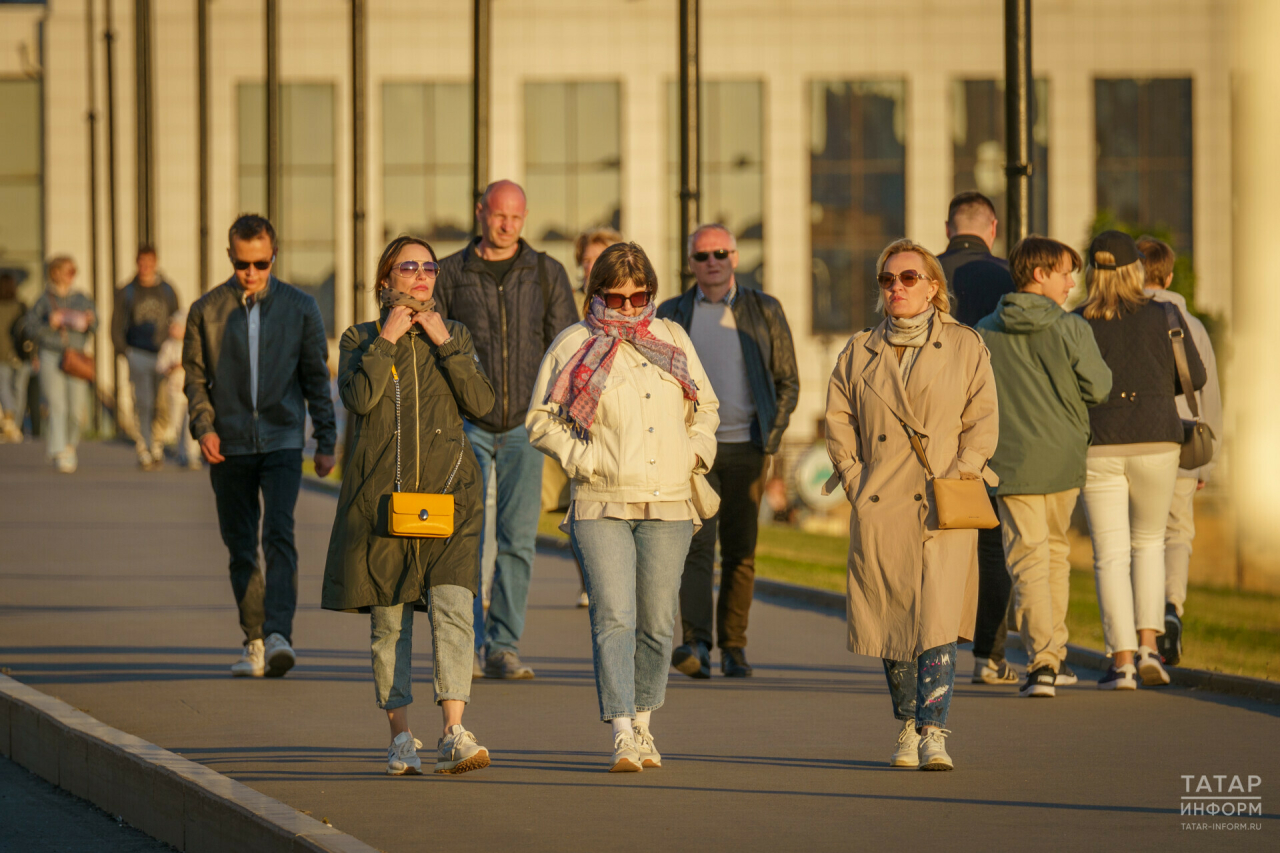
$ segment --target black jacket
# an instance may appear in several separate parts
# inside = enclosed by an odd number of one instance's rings
[[[1002,296],[1016,290],[1006,261],[991,254],[985,242],[975,235],[960,234],[951,239],[945,252],[938,256],[956,302],[951,313],[960,322],[973,327],[981,319],[995,311]]]
[[[516,261],[501,283],[496,280],[476,253],[477,237],[467,247],[441,260],[441,270],[434,294],[437,312],[444,318],[458,320],[469,329],[483,370],[495,387],[497,400],[489,414],[474,421],[480,428],[499,433],[523,425],[542,358],[553,340],[566,328],[579,320],[572,291],[564,266],[520,240]]]
[[[260,319],[257,406],[251,397],[248,315],[243,303],[243,291],[234,277],[207,293],[191,307],[187,320],[182,360],[193,438],[213,432],[219,436],[222,455],[245,455],[305,447],[305,418],[309,408],[318,455],[333,455],[336,439],[336,426],[327,364],[328,344],[320,310],[313,297],[273,277],[259,299]]]
[[[1133,312],[1123,312],[1114,320],[1088,320],[1102,355],[1114,378],[1108,401],[1089,409],[1093,446],[1155,442],[1183,442],[1183,431],[1174,398],[1181,393],[1169,332],[1168,320],[1162,303],[1152,300]],[[1207,378],[1206,370],[1188,331],[1183,329],[1190,376],[1194,389],[1203,388]],[[1075,312],[1083,316],[1083,307]]]
[[[767,454],[776,453],[791,416],[798,403],[799,379],[792,338],[782,306],[778,300],[762,292],[739,285],[732,310],[742,348],[749,384],[757,411],[757,420],[752,426],[752,442]],[[688,332],[692,323],[697,287],[691,287],[682,295],[663,302],[656,311],[659,318],[675,320]]]
[[[168,336],[170,318],[178,311],[179,301],[172,287],[161,278],[152,287],[141,286],[136,277],[117,291],[112,317],[112,340],[117,354],[124,354],[128,347],[158,354],[161,345]]]

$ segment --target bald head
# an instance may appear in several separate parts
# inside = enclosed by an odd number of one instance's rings
[[[489,184],[477,205],[476,214],[481,230],[480,255],[490,260],[501,260],[511,257],[518,249],[518,243],[526,215],[526,197],[522,187],[506,179]]]
[[[521,186],[511,180],[501,180],[489,184],[482,195],[479,204],[484,207],[493,207],[517,202],[521,210],[525,209],[527,202],[526,196]]]

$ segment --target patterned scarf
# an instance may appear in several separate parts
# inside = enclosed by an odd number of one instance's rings
[[[578,437],[588,441],[598,405],[620,343],[626,340],[654,365],[664,370],[680,383],[685,399],[697,402],[697,387],[689,375],[686,354],[680,347],[661,341],[648,330],[657,308],[652,301],[636,317],[625,317],[617,311],[606,308],[604,300],[597,296],[593,299],[585,322],[593,334],[569,360],[553,384],[547,399],[561,406],[561,415],[573,425],[573,432]]]
[[[435,298],[429,298],[424,302],[417,299],[406,293],[388,286],[382,288],[379,292],[379,302],[384,307],[394,307],[402,305],[409,308],[415,313],[420,313],[426,311],[431,311],[435,309]]]

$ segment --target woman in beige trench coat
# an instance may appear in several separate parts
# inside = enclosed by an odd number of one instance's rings
[[[946,723],[954,679],[956,643],[973,637],[977,597],[976,529],[938,529],[932,489],[910,442],[908,429],[921,435],[930,465],[939,478],[983,478],[991,486],[998,482],[986,463],[996,449],[998,433],[996,391],[988,353],[977,333],[952,318],[944,273],[933,254],[906,239],[887,246],[876,265],[883,322],[854,336],[840,355],[829,383],[826,417],[827,449],[853,509],[851,516],[847,614],[849,651],[883,658],[896,718],[904,722],[890,764],[946,771],[954,766],[945,749]]]

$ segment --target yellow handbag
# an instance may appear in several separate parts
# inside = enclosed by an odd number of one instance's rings
[[[900,421],[919,460],[925,469],[929,480],[933,483],[939,529],[992,529],[1000,525],[984,483],[982,479],[940,478],[935,476],[925,454],[919,434]]]

